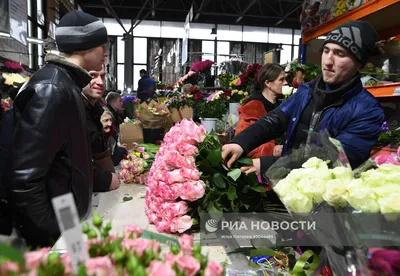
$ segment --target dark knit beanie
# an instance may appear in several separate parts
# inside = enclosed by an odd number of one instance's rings
[[[108,37],[106,28],[102,22],[97,18],[81,11],[71,11],[64,16],[60,21],[56,29],[56,34],[55,32],[57,46],[60,52],[69,53],[92,49],[107,43]]]
[[[347,50],[351,54],[360,62],[365,65],[371,55],[374,51],[375,47],[378,37],[376,30],[367,22],[363,21],[349,21],[341,25],[340,25],[334,29],[327,35],[324,45],[328,43],[334,43],[339,45]]]

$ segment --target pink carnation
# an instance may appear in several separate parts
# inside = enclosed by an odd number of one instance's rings
[[[150,276],[174,276],[176,275],[175,272],[168,263],[164,263],[161,261],[151,261],[149,266],[146,270],[147,275]]]
[[[46,263],[47,261],[48,254],[50,250],[50,248],[43,248],[37,251],[34,251],[26,253],[24,257],[25,259],[25,264],[27,269],[32,270],[38,268],[41,263]]]
[[[86,261],[87,275],[106,276],[115,275],[114,269],[111,261],[109,257],[105,256],[106,257],[101,257],[91,258]]]
[[[184,234],[178,239],[180,246],[184,254],[188,255],[192,255],[193,245],[193,237],[192,235],[188,235]]]
[[[222,276],[223,274],[223,267],[216,262],[214,261],[210,261],[207,265],[206,270],[205,268],[204,276]]]
[[[10,261],[5,261],[0,267],[0,275],[5,275],[5,276],[9,275],[9,272],[17,273],[19,272],[19,268],[18,264],[15,263]]]
[[[189,256],[183,255],[185,256],[180,256],[178,257],[176,262],[178,267],[181,271],[183,271],[186,276],[193,276],[197,274],[197,273],[200,269],[200,264],[198,260],[196,260],[193,256]]]
[[[124,230],[125,237],[130,237],[132,235],[133,238],[137,238],[141,236],[142,232],[143,232],[141,228],[133,224],[129,224],[131,225],[126,226]]]

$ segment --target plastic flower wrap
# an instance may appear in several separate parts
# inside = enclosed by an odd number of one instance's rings
[[[61,256],[58,252],[51,252],[49,248],[44,248],[34,251],[28,252],[23,255],[15,249],[3,246],[0,252],[0,275],[52,275],[56,276],[73,275],[91,276],[96,275],[107,275],[118,276],[122,275],[153,276],[193,275],[217,276],[225,275],[225,268],[202,254],[200,245],[194,244],[192,236],[183,235],[177,239],[168,237],[143,230],[135,225],[127,225],[123,232],[117,235],[110,235],[111,223],[104,223],[102,219],[98,214],[94,213],[91,225],[84,223],[81,230],[87,237],[87,243],[82,245],[88,254],[88,258],[84,263],[79,263],[76,272],[72,268],[70,255],[67,253]]]

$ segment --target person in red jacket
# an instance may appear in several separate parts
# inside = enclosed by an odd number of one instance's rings
[[[262,86],[262,91],[254,92],[244,104],[238,108],[239,118],[235,134],[236,136],[245,129],[274,109],[279,105],[277,99],[282,93],[282,87],[287,84],[285,76],[284,68],[278,64],[272,64],[265,64],[258,74],[258,83]],[[275,141],[273,140],[260,146],[249,153],[247,157],[255,159],[264,156],[281,156],[282,146],[275,146]]]

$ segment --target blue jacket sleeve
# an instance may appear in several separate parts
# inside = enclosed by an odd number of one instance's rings
[[[358,116],[349,124],[347,128],[334,138],[340,141],[352,167],[354,170],[369,158],[372,147],[375,145],[379,137],[381,127],[384,121],[384,113],[378,102],[377,104],[368,108],[363,108],[364,112]]]

